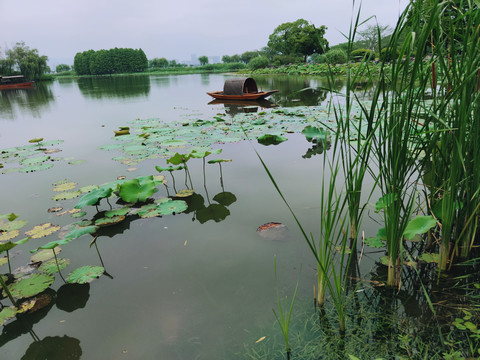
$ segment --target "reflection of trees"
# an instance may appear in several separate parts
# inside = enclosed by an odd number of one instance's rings
[[[210,105],[214,105],[223,104],[225,108],[225,112],[233,117],[237,114],[244,113],[256,113],[260,107],[260,109],[272,108],[278,106],[270,101],[265,99],[259,100],[223,100],[215,99],[208,103]]]
[[[51,89],[52,83],[46,82],[40,82],[35,84],[34,88],[28,89],[13,89],[0,91],[0,100],[1,118],[15,119],[17,115],[17,111],[21,110],[21,112],[30,112],[34,118],[38,118],[42,116],[42,112],[47,109],[51,102],[55,100]]]
[[[78,86],[82,94],[86,97],[101,99],[102,98],[125,98],[143,96],[148,96],[150,89],[150,76],[134,75],[136,76],[109,76],[94,78],[78,78]]]

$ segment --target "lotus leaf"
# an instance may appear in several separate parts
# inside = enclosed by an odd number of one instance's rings
[[[6,219],[11,222],[15,220],[17,217],[18,219],[18,215],[14,214],[15,213],[11,213],[9,214],[0,214],[0,219]]]
[[[25,220],[14,220],[4,224],[0,224],[0,231],[7,231],[18,230],[25,226],[28,222]]]
[[[136,211],[136,214],[142,218],[150,218],[159,216],[163,215],[159,212],[157,204],[148,204],[150,205],[145,205]]]
[[[46,274],[34,274],[23,278],[7,286],[13,297],[20,299],[25,298],[31,297],[38,294],[42,292],[50,286],[54,282],[54,277],[50,275]]]
[[[385,246],[385,242],[380,239],[381,238],[375,237],[371,237],[369,238],[365,238],[364,243],[368,246],[376,248],[382,248]]]
[[[36,299],[34,298],[22,302],[17,309],[17,313],[24,313],[30,310],[34,307],[36,303]]]
[[[101,188],[94,189],[88,193],[82,196],[78,202],[75,206],[75,208],[81,209],[82,208],[89,205],[98,205],[98,204],[102,198],[110,197],[113,192],[113,190],[109,187],[99,187]]]
[[[0,233],[0,241],[7,241],[12,239],[19,235],[19,230],[11,230],[13,231],[1,232]]]
[[[190,154],[192,157],[197,158],[204,158],[211,154],[220,154],[222,151],[222,149],[212,150],[214,149],[193,149]]]
[[[63,210],[63,207],[59,206],[57,207],[53,207],[48,209],[47,212],[51,213],[55,213],[60,211]]]
[[[0,266],[4,266],[3,265],[8,263],[8,258],[6,257],[0,257]]]
[[[44,138],[32,138],[34,139],[30,139],[29,142],[30,143],[38,143],[44,140]]]
[[[257,138],[258,143],[264,145],[268,146],[269,145],[277,145],[287,140],[287,138],[283,136],[272,134],[266,134]]]
[[[45,141],[43,142],[43,146],[51,146],[58,145],[64,142],[64,140],[48,140],[50,141]]]
[[[64,239],[67,240],[72,240],[80,237],[87,234],[91,234],[97,231],[98,230],[98,226],[90,225],[92,226],[86,226],[71,230],[68,234],[65,235]]]
[[[52,223],[46,223],[39,225],[35,226],[32,230],[25,232],[25,234],[35,239],[41,238],[49,235],[59,230],[61,226],[55,225],[50,224]]]
[[[32,158],[23,159],[23,160],[19,162],[22,165],[33,165],[37,164],[42,163],[50,159],[50,156],[44,155],[45,156],[41,156]]]
[[[71,239],[61,239],[63,240],[58,240],[52,241],[39,247],[35,249],[30,251],[30,252],[34,253],[35,252],[44,249],[42,250],[60,249],[59,246],[60,245],[66,245],[69,241],[70,243]],[[54,256],[52,252],[51,258],[52,257]]]
[[[68,164],[73,165],[80,165],[86,163],[86,160],[78,159],[76,160],[74,160],[68,161]]]
[[[83,194],[82,193],[80,190],[76,190],[78,191],[63,192],[56,195],[52,197],[52,200],[57,201],[62,200],[66,200],[73,199],[78,197]]]
[[[192,157],[191,154],[183,154],[175,153],[175,155],[166,160],[167,163],[171,163],[173,165],[179,165],[185,163]]]
[[[233,193],[227,192],[223,192],[216,194],[213,198],[213,200],[224,206],[228,206],[237,201],[237,199]]]
[[[194,190],[192,189],[183,189],[179,191],[178,191],[175,196],[178,197],[188,197],[193,195],[194,194]]]
[[[129,180],[126,181],[120,185],[119,196],[125,201],[129,203],[133,203],[144,202],[153,194],[158,191],[156,184],[152,176],[145,177]]]
[[[53,191],[57,192],[61,192],[70,190],[76,187],[77,183],[75,182],[67,182],[55,186],[53,189]]]
[[[46,154],[51,154],[63,151],[59,149],[47,149],[49,150],[44,150],[43,153]]]
[[[386,194],[380,198],[377,202],[375,207],[377,212],[381,210],[384,210],[395,201],[398,199],[398,194],[396,193],[388,193],[390,194]]]
[[[171,172],[173,171],[180,170],[184,168],[183,166],[174,166],[176,167],[171,166],[165,167],[155,166],[155,168],[158,172],[167,171]]]
[[[174,200],[172,201],[166,202],[159,204],[158,204],[157,208],[158,212],[162,215],[168,215],[176,213],[180,213],[184,211],[188,208],[188,206],[186,202],[181,200]]]
[[[406,227],[403,236],[408,240],[412,239],[418,234],[423,234],[435,227],[437,223],[435,219],[431,216],[417,216],[408,223]]]
[[[85,211],[80,211],[76,213],[74,213],[71,215],[73,219],[74,218],[80,218],[86,215],[88,213]]]
[[[153,178],[154,182],[155,180],[156,185],[161,184],[162,184],[166,183],[165,176],[161,175],[154,175]]]
[[[328,136],[328,134],[323,128],[319,128],[309,125],[303,129],[302,134],[304,134],[308,142],[318,142],[326,140]]]
[[[96,220],[95,223],[96,226],[108,226],[116,224],[126,219],[124,215],[119,215],[121,216],[116,216],[101,218]]]
[[[57,260],[53,259],[51,259],[43,263],[42,264],[38,269],[41,273],[42,272],[49,274],[53,274],[63,269],[70,263],[70,259],[57,258]]]
[[[122,149],[123,145],[121,144],[108,144],[110,145],[106,145],[100,146],[100,149],[105,150],[118,150]]]
[[[61,252],[61,248],[57,246],[52,249],[48,249],[38,251],[36,254],[31,256],[30,258],[31,262],[35,263],[38,262],[43,262],[50,259],[54,257],[54,253],[52,252],[55,252],[55,254],[59,254]],[[36,251],[35,249],[34,251],[30,251],[32,252]]]
[[[17,309],[15,307],[11,306],[12,307],[4,307],[0,313],[0,326],[1,326],[9,320],[15,317],[17,313]]]
[[[19,169],[18,171],[24,173],[46,170],[47,170],[54,166],[53,165],[52,163],[45,163],[41,165],[31,166]]]
[[[123,207],[121,208],[108,211],[105,212],[105,216],[108,217],[120,216],[128,214],[130,210],[130,207]]]
[[[84,266],[73,271],[67,278],[67,283],[74,283],[83,284],[88,283],[92,281],[97,278],[104,273],[104,268],[100,266]]]
[[[155,199],[154,203],[157,204],[159,204],[172,201],[172,199],[170,198],[164,197],[159,198]]]

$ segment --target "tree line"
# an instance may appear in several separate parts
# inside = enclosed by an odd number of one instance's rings
[[[98,75],[143,72],[148,68],[148,60],[142,49],[120,48],[114,48],[107,50],[102,49],[97,51],[91,50],[76,53],[74,60],[74,68],[77,75]]]
[[[0,51],[0,75],[7,76],[21,74],[28,80],[38,80],[46,73],[50,72],[50,69],[47,64],[48,58],[49,57],[39,54],[37,49],[32,49],[23,42],[17,42],[15,46],[11,49],[5,49],[3,57]]]

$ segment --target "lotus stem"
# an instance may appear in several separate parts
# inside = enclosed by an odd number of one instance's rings
[[[59,266],[58,259],[55,252],[55,250],[53,247],[52,251],[54,255],[55,260],[59,274],[62,279],[64,282],[65,284],[66,282],[66,281],[61,273],[60,267]]]
[[[9,290],[5,282],[4,281],[2,276],[0,274],[0,284],[4,290],[10,300],[15,307],[17,307],[17,304],[15,300]]]
[[[12,271],[11,269],[11,265],[9,253],[9,250],[6,251],[6,252],[8,264],[9,271],[10,275]]]

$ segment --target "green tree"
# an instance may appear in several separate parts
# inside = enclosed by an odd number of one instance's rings
[[[166,58],[162,57],[163,58],[154,58],[149,61],[149,67],[154,69],[157,68],[164,68],[168,67],[168,61]]]
[[[90,69],[90,65],[91,57],[95,54],[95,50],[87,50],[89,51],[80,52],[75,55],[74,60],[74,69],[78,76],[79,75],[89,75],[91,74]]]
[[[387,25],[374,24],[368,24],[365,29],[358,31],[359,37],[360,35],[360,40],[364,40],[364,47],[369,49],[378,53],[380,52],[379,46],[383,39],[392,32],[391,27]]]
[[[231,63],[232,61],[231,62],[231,57],[228,55],[223,55],[222,58],[222,62],[225,63]]]
[[[70,66],[66,64],[60,64],[58,65],[57,65],[55,69],[56,73],[59,73],[69,71],[71,70]]]
[[[243,53],[242,54],[240,57],[241,61],[245,63],[245,64],[249,64],[252,59],[261,55],[259,51],[247,51]]]
[[[200,63],[200,65],[207,65],[208,63],[208,57],[206,56],[200,56],[198,59]]]
[[[7,58],[10,64],[13,63],[13,68],[21,73],[25,78],[34,80],[40,78],[49,71],[49,67],[47,66],[48,56],[40,56],[37,49],[31,49],[22,42],[17,42],[15,46],[11,49],[6,51]]]
[[[329,50],[329,46],[328,42],[324,37],[327,28],[323,25],[317,28],[313,24],[309,24],[305,19],[299,19],[294,22],[290,22],[279,25],[269,37],[268,46],[275,51],[283,55],[298,55],[303,57],[305,61],[308,56],[316,53],[321,54]]]
[[[265,56],[259,56],[252,58],[249,63],[249,68],[253,70],[268,67],[269,63],[270,63],[269,59]]]

